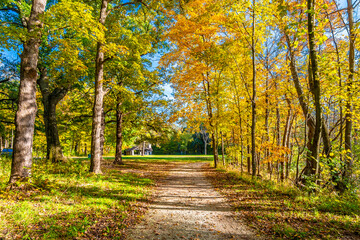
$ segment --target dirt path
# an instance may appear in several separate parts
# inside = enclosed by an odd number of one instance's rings
[[[150,206],[150,210],[145,216],[142,222],[129,231],[128,236],[128,240],[145,239],[163,239],[165,240],[174,239],[260,239],[238,220],[239,216],[232,212],[231,208],[220,194],[216,192],[210,183],[205,177],[203,167],[204,163],[191,163],[178,166],[170,171],[168,178],[161,184],[156,193],[154,201]]]

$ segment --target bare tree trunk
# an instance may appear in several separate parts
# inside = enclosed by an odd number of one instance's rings
[[[278,104],[278,101],[276,104],[276,130],[275,128],[276,136],[276,140],[277,146],[281,147],[281,142],[280,125],[280,120],[281,122],[280,116],[280,112]],[[277,160],[276,163],[276,171],[277,181],[279,181],[279,172],[280,174],[279,167],[279,160]],[[277,84],[276,82],[275,87],[277,90]]]
[[[240,127],[240,137],[241,153],[241,173],[243,173],[243,158],[244,154],[243,151],[244,151],[243,147],[243,143],[242,128],[242,120],[240,117],[240,125],[239,123]]]
[[[145,154],[145,141],[143,141],[142,144],[141,156],[144,156]]]
[[[285,33],[286,40],[287,42],[290,60],[290,68],[292,77],[298,97],[298,99],[304,115],[308,129],[308,133],[307,136],[308,140],[307,147],[311,152],[312,146],[312,140],[314,139],[315,127],[315,121],[314,117],[310,114],[308,105],[306,103],[298,75],[295,63],[295,58],[294,51],[291,44],[289,36]],[[322,129],[321,133],[323,141],[324,146],[324,150],[328,158],[331,152],[331,143],[329,133],[327,126],[324,123],[320,125]],[[312,156],[310,151],[307,155],[305,168],[302,172],[307,176],[316,174],[316,166],[317,162]],[[323,123],[323,118],[322,121]]]
[[[101,151],[101,159],[103,160],[104,151],[105,135],[105,129],[106,125],[105,120],[105,112],[103,108],[101,119],[101,147],[100,145]]]
[[[64,158],[60,142],[57,124],[56,115],[56,107],[59,102],[63,99],[68,92],[69,88],[65,87],[59,88],[55,88],[51,93],[49,87],[49,80],[47,74],[47,70],[44,66],[39,68],[40,73],[40,77],[37,81],[42,95],[42,101],[44,108],[44,112],[43,116],[45,125],[45,129],[47,144],[47,159],[53,163],[60,162],[64,160]]]
[[[213,149],[214,163],[214,167],[216,168],[218,164],[218,151],[217,138],[216,133],[212,133],[212,137]]]
[[[267,75],[266,79],[266,83],[265,100],[266,107],[265,112],[265,125],[266,137],[265,141],[268,142],[269,142],[270,139],[269,134],[269,92],[268,94],[269,88],[269,82],[268,75]],[[268,167],[268,171],[271,177],[271,170],[272,172],[271,163],[268,159],[269,157],[269,150],[270,149],[266,148],[264,150],[264,158],[267,159],[268,163],[267,162]]]
[[[95,81],[95,97],[93,111],[93,116],[92,131],[91,154],[91,159],[90,172],[97,174],[102,174],[101,167],[102,152],[101,147],[102,117],[104,92],[103,88],[104,66],[104,59],[103,44],[98,41],[97,46],[96,62]],[[99,22],[103,25],[105,24],[107,13],[108,0],[102,0]]]
[[[123,116],[123,112],[117,106],[116,116],[117,120],[116,135],[116,150],[115,159],[113,163],[114,164],[116,164],[123,165],[122,152],[122,130]]]
[[[289,108],[284,130],[283,139],[282,138],[283,142],[282,145],[284,148],[287,147],[287,140],[288,132],[290,128],[291,110],[290,108]],[[280,165],[280,181],[283,182],[285,178],[285,162],[287,162],[287,157],[285,153],[284,153],[283,157],[285,158],[281,160]]]
[[[255,135],[256,129],[256,78],[255,47],[255,0],[253,0],[252,3],[252,42],[251,46],[252,60],[252,88],[253,92],[252,97],[252,115],[251,136],[251,147],[252,167],[252,176],[255,177],[256,175],[256,139]]]
[[[223,135],[221,131],[220,135],[221,133],[221,143],[222,157],[223,166],[225,166],[225,155],[224,146]]]
[[[352,146],[351,142],[352,138],[352,107],[351,98],[352,92],[351,88],[353,81],[354,76],[355,60],[355,36],[353,16],[353,6],[351,0],[347,0],[347,9],[348,13],[349,31],[350,34],[349,39],[350,43],[349,48],[349,75],[346,83],[347,95],[345,117],[345,149],[347,153],[345,160],[345,166],[344,177],[347,184],[351,180],[353,160],[352,151]]]
[[[290,150],[290,156],[286,159],[288,159],[286,163],[286,169],[285,178],[288,179],[291,165],[293,156],[293,145],[294,144],[290,143],[291,134],[294,122],[296,117],[296,113],[294,113],[292,118],[290,122],[289,130],[287,136],[287,141],[286,145]],[[290,101],[288,101],[290,107]]]
[[[310,90],[313,96],[315,108],[315,126],[314,133],[312,141],[311,150],[310,148],[312,158],[317,164],[318,157],[318,153],[320,137],[322,122],[321,112],[320,93],[321,95],[320,88],[320,83],[318,73],[318,66],[316,54],[314,21],[315,13],[315,0],[307,0],[308,20],[308,28],[309,50],[310,65],[309,68],[309,80]],[[313,175],[315,170],[311,164],[304,173],[308,176]]]
[[[47,145],[47,159],[48,159],[52,162],[60,162],[64,160],[64,158],[60,142],[56,118],[56,108],[57,100],[50,97],[49,101],[44,105],[44,118],[46,131]],[[65,92],[64,95],[65,97]]]
[[[250,149],[250,145],[248,141],[247,150],[247,155],[248,153],[247,160],[247,171],[250,175],[251,173],[251,157],[250,153],[251,155]]]
[[[202,137],[202,139],[204,143],[204,155],[207,155],[207,145],[209,137],[206,132],[206,129],[202,126],[200,126],[200,133]]]
[[[29,19],[27,21],[27,30],[29,35],[23,45],[23,51],[21,55],[20,76],[20,83],[18,101],[18,108],[15,119],[15,137],[11,173],[9,181],[10,184],[20,181],[26,181],[31,175],[32,159],[34,124],[37,110],[36,97],[37,63],[38,65],[39,48],[41,40],[41,32],[42,24],[39,17],[45,10],[47,0],[33,0]]]

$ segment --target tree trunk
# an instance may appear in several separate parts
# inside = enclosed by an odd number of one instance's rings
[[[39,48],[41,40],[41,32],[42,24],[38,17],[45,12],[46,0],[33,0],[30,16],[27,22],[27,30],[29,35],[23,45],[23,51],[21,55],[20,76],[20,83],[18,101],[18,108],[15,119],[15,137],[11,170],[11,173],[9,181],[10,184],[20,181],[26,181],[31,175],[32,159],[34,124],[37,110],[36,97],[37,63],[38,65]]]
[[[283,139],[282,145],[284,148],[287,147],[287,142],[288,132],[290,128],[291,113],[291,109],[289,108],[287,117],[286,119],[284,131],[283,137],[282,141]],[[286,153],[284,153],[283,158],[280,163],[280,181],[283,182],[285,178],[285,163],[287,163],[287,158]]]
[[[105,112],[103,108],[101,119],[101,146],[100,144],[101,152],[101,159],[103,160],[104,151],[105,135],[105,129],[106,125],[105,120]]]
[[[255,136],[256,126],[256,75],[255,54],[255,0],[253,0],[252,3],[252,42],[251,46],[252,60],[252,88],[253,92],[252,97],[252,115],[251,136],[251,147],[252,167],[252,176],[255,177],[256,175],[256,140]]]
[[[279,148],[281,146],[281,142],[280,125],[281,120],[280,117],[280,113],[278,101],[276,103],[276,126],[275,130],[276,136],[276,143]],[[281,165],[281,162],[280,164],[278,159],[276,162],[276,171],[277,181],[279,181],[279,173],[280,173],[279,169],[279,165]],[[275,83],[275,87],[277,90],[277,83]]]
[[[244,151],[243,147],[243,143],[242,128],[242,120],[240,117],[239,127],[240,125],[240,137],[241,153],[241,157],[240,155],[241,161],[240,159],[241,163],[240,161],[241,168],[240,166],[241,170],[241,173],[243,173],[243,154],[244,156],[243,149]]]
[[[97,174],[101,174],[101,163],[102,155],[101,144],[102,121],[103,103],[104,93],[103,88],[104,66],[104,58],[103,45],[100,41],[97,44],[96,62],[95,81],[95,96],[93,110],[93,114],[92,121],[93,119],[92,128],[91,155],[91,159],[90,172]],[[99,22],[104,25],[106,20],[107,14],[108,0],[102,0]]]
[[[144,156],[145,154],[145,141],[143,141],[142,144],[141,156]],[[186,155],[186,150],[185,153]]]
[[[354,76],[355,60],[355,36],[353,16],[353,6],[351,0],[347,0],[347,9],[348,13],[349,31],[350,34],[349,39],[349,75],[346,83],[347,95],[345,117],[345,134],[344,139],[346,154],[345,162],[344,177],[345,183],[349,183],[351,179],[352,171],[353,160],[352,153],[352,146],[351,142],[352,138],[352,107],[351,98],[352,92],[351,88]]]
[[[225,166],[225,155],[224,146],[223,135],[221,131],[221,144],[222,158],[223,166]]]
[[[116,150],[115,159],[113,163],[114,164],[124,165],[122,158],[122,129],[123,117],[123,113],[118,106],[116,113],[117,124],[116,127]]]
[[[298,99],[304,115],[306,124],[308,128],[308,138],[307,147],[311,152],[312,146],[312,141],[314,137],[315,129],[315,121],[314,117],[310,114],[308,105],[306,103],[298,75],[295,63],[295,58],[294,51],[291,44],[289,36],[285,33],[286,40],[287,42],[290,60],[290,69],[292,77],[295,87],[297,93]],[[329,132],[326,123],[325,125],[322,118],[321,128],[322,128],[321,134],[323,141],[325,154],[329,157],[331,152],[331,144]],[[305,170],[301,171],[307,176],[316,174],[316,165],[317,161],[313,158],[311,153],[307,154]]]
[[[286,165],[286,169],[285,178],[288,179],[291,165],[293,156],[293,145],[294,144],[290,143],[290,138],[294,122],[296,117],[296,113],[294,113],[292,118],[290,122],[290,124],[287,136],[287,141],[286,145],[289,149],[290,151],[290,155],[287,159]],[[288,102],[291,107],[289,99]]]
[[[270,141],[269,130],[269,113],[270,115],[269,106],[269,92],[268,94],[269,88],[269,80],[267,75],[266,79],[266,83],[265,100],[266,107],[265,112],[265,124],[266,138],[266,142],[268,142]],[[267,159],[268,171],[271,177],[272,166],[271,168],[271,163],[268,158],[269,158],[270,153],[269,152],[269,148],[265,148],[264,151],[264,158]]]
[[[313,96],[315,108],[315,126],[314,133],[312,141],[311,150],[310,148],[312,160],[313,161],[317,162],[318,158],[318,153],[320,137],[322,122],[321,111],[320,94],[321,96],[320,87],[320,83],[318,73],[318,66],[316,53],[314,24],[315,20],[315,0],[307,0],[308,20],[308,28],[309,50],[310,65],[309,68],[309,80],[310,90]],[[313,175],[314,169],[308,169],[307,173],[304,173],[308,175]]]
[[[59,136],[56,118],[56,107],[57,101],[52,98],[50,98],[48,102],[44,104],[44,115],[45,129],[47,141],[47,159],[52,162],[54,163],[56,162],[60,162],[64,160],[64,158],[59,138]]]
[[[247,154],[248,152],[247,161],[247,171],[250,175],[251,173],[251,157],[250,153],[251,155],[250,149],[250,145],[248,142],[247,149]]]
[[[216,134],[214,133],[212,133],[212,137],[213,149],[214,163],[214,167],[217,168],[218,162],[218,147],[217,143]]]
[[[64,160],[64,158],[59,138],[56,116],[56,107],[59,102],[63,99],[68,92],[69,88],[65,87],[59,88],[55,88],[51,93],[49,87],[49,80],[47,74],[47,69],[43,67],[39,68],[40,73],[40,77],[37,81],[42,95],[42,101],[44,108],[44,112],[43,116],[44,120],[46,137],[47,145],[47,159],[53,163],[60,162]]]

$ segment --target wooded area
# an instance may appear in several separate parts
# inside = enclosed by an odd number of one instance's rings
[[[358,204],[360,172],[359,156],[360,84],[358,72],[359,66],[359,0],[281,0],[277,1],[259,0],[245,1],[189,0],[167,1],[137,0],[131,1],[105,0],[1,0],[0,5],[0,143],[1,157],[1,192],[26,191],[40,183],[44,173],[54,174],[35,166],[43,164],[56,172],[56,167],[65,173],[74,161],[73,157],[88,157],[89,161],[74,164],[82,170],[68,170],[74,174],[89,171],[92,179],[97,175],[107,175],[114,166],[122,169],[124,151],[147,141],[155,154],[180,155],[192,154],[201,155],[212,154],[214,168],[235,169],[243,179],[251,175],[251,183],[263,182],[292,188],[310,196],[325,195],[341,199],[345,196]],[[104,156],[111,158],[112,168]]]
[[[182,14],[173,13],[174,22],[166,33],[173,49],[161,59],[165,65],[173,69],[172,83],[179,108],[178,116],[185,119],[188,127],[203,124],[209,132],[213,141],[215,167],[218,163],[217,149],[226,150],[221,153],[227,156],[227,161],[233,163],[254,176],[261,176],[281,182],[289,178],[301,188],[313,183],[321,187],[333,187],[341,192],[357,185],[356,181],[358,173],[357,112],[359,108],[357,103],[356,56],[357,30],[354,17],[354,9],[358,3],[327,1],[292,1],[279,1],[275,3],[264,1],[242,2],[192,1],[182,8]]]

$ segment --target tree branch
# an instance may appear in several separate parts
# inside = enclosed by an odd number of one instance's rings
[[[7,8],[1,8],[0,11],[12,11],[18,14],[20,14],[20,11],[18,9],[9,7]]]

